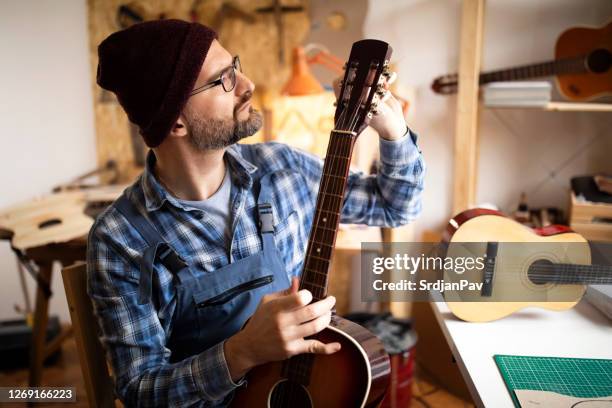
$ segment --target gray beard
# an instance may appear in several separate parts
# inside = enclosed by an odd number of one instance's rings
[[[221,149],[234,144],[246,137],[253,135],[262,127],[263,121],[262,116],[256,109],[250,108],[249,116],[246,120],[228,119],[224,120],[218,119],[204,119],[197,116],[189,118],[185,118],[188,131],[188,141],[195,149],[200,151]]]

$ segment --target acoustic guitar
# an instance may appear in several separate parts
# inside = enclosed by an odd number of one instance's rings
[[[247,374],[247,386],[238,390],[232,402],[233,407],[309,408],[314,407],[376,407],[382,400],[389,384],[390,365],[389,358],[382,344],[375,335],[355,323],[334,315],[329,326],[313,337],[325,343],[341,342],[341,350],[331,355],[301,354],[284,361],[269,363],[255,368]],[[388,65],[392,50],[387,43],[376,40],[362,40],[353,44],[346,68],[336,109],[334,130],[332,130],[325,160],[316,204],[316,208],[300,282],[300,289],[307,289],[313,294],[313,301],[321,300],[327,296],[328,273],[337,233],[353,147],[358,136],[367,126],[384,92],[384,84],[390,74]]]
[[[578,27],[568,29],[560,35],[556,43],[554,60],[483,73],[479,77],[479,85],[493,82],[522,80],[541,77],[555,76],[559,91],[565,98],[575,101],[585,101],[612,94],[612,22],[599,29],[594,28]],[[451,94],[457,92],[458,84],[458,74],[451,74],[436,78],[431,87],[434,92],[442,94]]]
[[[452,290],[444,291],[444,297],[452,313],[462,320],[473,322],[485,322],[502,318],[526,307],[534,306],[557,311],[569,309],[579,301],[585,292],[587,284],[612,284],[612,265],[591,265],[591,248],[587,240],[567,227],[557,225],[536,229],[526,227],[496,211],[485,209],[473,209],[462,212],[449,221],[443,238],[446,248],[446,257],[456,258],[470,252],[484,257],[484,268],[475,268],[460,275],[451,270],[444,270],[444,281],[449,282],[464,279],[482,284],[480,291]]]

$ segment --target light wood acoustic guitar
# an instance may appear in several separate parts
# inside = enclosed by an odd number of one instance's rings
[[[567,30],[560,35],[556,43],[554,60],[483,73],[479,77],[479,85],[493,82],[522,80],[541,77],[555,76],[559,92],[568,100],[579,101],[585,101],[612,94],[612,22],[601,28],[576,27]],[[432,85],[432,90],[437,93],[444,94],[456,93],[458,86],[458,74],[451,74],[436,78]]]
[[[567,227],[555,225],[538,229],[531,229],[495,211],[486,209],[473,209],[462,212],[449,221],[443,237],[446,249],[446,257],[454,258],[477,255],[484,256],[484,268],[474,268],[459,275],[455,271],[448,269],[444,271],[444,282],[450,282],[465,279],[483,284],[481,290],[449,290],[442,292],[450,310],[457,317],[468,322],[485,322],[502,318],[526,307],[534,306],[557,311],[569,309],[579,301],[585,292],[587,284],[612,284],[612,265],[591,265],[591,248],[587,240]]]
[[[313,337],[323,342],[341,342],[341,350],[331,355],[302,354],[283,361],[266,364],[255,368],[247,374],[247,386],[238,390],[232,402],[233,407],[311,408],[334,407],[374,407],[380,405],[389,383],[390,365],[389,358],[382,344],[375,335],[357,324],[334,315],[329,326]],[[311,290],[314,302],[327,296],[328,272],[335,243],[346,186],[352,152],[356,139],[368,124],[384,91],[384,84],[390,74],[388,65],[392,50],[387,43],[376,40],[364,40],[354,43],[347,63],[335,114],[335,127],[331,134],[322,174],[314,218],[301,277],[300,288]]]

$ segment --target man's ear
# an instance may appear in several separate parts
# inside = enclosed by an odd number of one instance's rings
[[[183,137],[187,135],[187,129],[185,125],[185,120],[182,114],[181,114],[173,126],[170,132],[169,136],[174,137]]]

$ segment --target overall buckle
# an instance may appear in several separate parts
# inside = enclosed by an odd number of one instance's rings
[[[262,233],[272,232],[274,231],[272,206],[268,203],[258,204],[259,220],[259,228]]]

